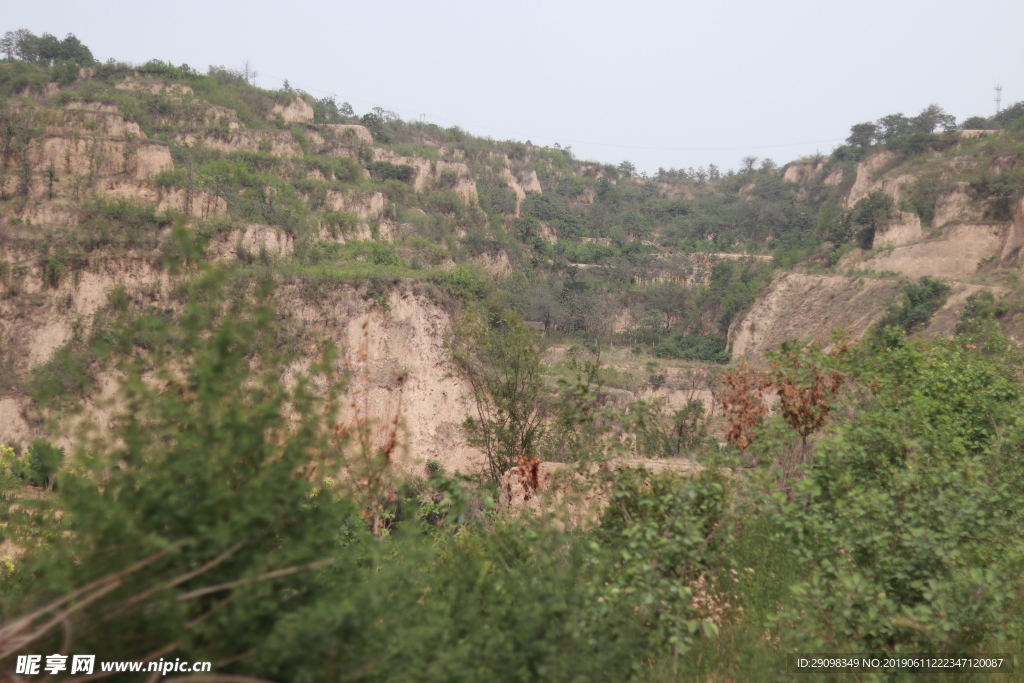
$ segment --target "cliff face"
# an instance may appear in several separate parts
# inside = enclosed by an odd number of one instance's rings
[[[734,358],[756,359],[762,357],[765,351],[777,348],[784,341],[791,338],[828,343],[833,329],[840,328],[848,331],[854,340],[863,337],[884,315],[889,304],[897,300],[900,292],[900,282],[894,279],[782,273],[777,276],[768,291],[760,297],[744,318],[730,327],[729,338]],[[969,296],[985,289],[991,291],[998,297],[1007,293],[1006,288],[958,282],[954,282],[946,303],[934,316],[923,332],[927,336],[951,336],[958,317]]]
[[[466,384],[450,374],[444,342],[453,322],[449,311],[411,288],[396,288],[383,303],[367,300],[365,289],[351,284],[332,288],[311,300],[297,284],[279,287],[274,299],[282,321],[298,338],[333,338],[342,351],[337,369],[348,381],[342,419],[366,418],[382,430],[398,415],[409,450],[401,465],[404,469],[420,471],[426,460],[438,460],[449,472],[472,472],[481,463],[480,454],[466,444],[460,426],[472,409]],[[178,308],[181,304],[171,295],[175,281],[168,272],[143,259],[111,259],[53,287],[47,287],[37,274],[24,274],[10,281],[8,295],[0,300],[0,328],[8,377],[28,375],[33,368],[50,360],[56,350],[88,335],[92,318],[99,312],[111,312],[108,295],[116,287],[124,287],[134,307]],[[9,385],[0,400],[0,441],[23,444],[42,434],[42,415],[23,388]],[[109,419],[101,399],[110,396],[117,379],[104,370],[95,381],[97,395],[86,403],[89,415],[100,424]]]
[[[182,220],[195,231],[207,225],[206,259],[212,262],[262,259],[281,265],[296,251],[296,234],[277,225],[241,222],[231,217],[227,201],[214,189],[187,182],[191,161],[176,164],[171,149],[245,153],[282,160],[281,174],[296,174],[299,160],[310,153],[342,159],[369,159],[413,170],[408,183],[414,192],[446,187],[468,208],[477,202],[476,184],[467,166],[455,156],[435,160],[406,156],[377,145],[365,126],[336,124],[287,130],[247,127],[231,109],[213,105],[196,96],[191,88],[129,78],[115,87],[137,95],[167,97],[184,123],[155,141],[116,105],[66,99],[54,87],[17,99],[5,112],[6,120],[20,134],[6,137],[0,174],[0,258],[3,295],[0,299],[0,349],[6,377],[0,402],[0,443],[23,444],[42,433],[43,417],[26,391],[33,370],[51,359],[56,351],[87,336],[92,318],[108,309],[110,292],[124,286],[134,307],[177,308],[171,292],[178,281],[161,263],[174,220]],[[384,426],[399,414],[409,448],[404,467],[417,470],[427,459],[437,460],[450,472],[475,470],[481,455],[465,443],[460,426],[469,412],[466,386],[450,374],[443,342],[452,324],[451,312],[409,286],[398,286],[373,303],[360,285],[340,285],[309,301],[300,284],[283,285],[277,292],[278,309],[297,335],[334,337],[344,350],[339,366],[349,377],[347,418],[358,416]],[[397,214],[385,215],[388,201],[381,192],[357,187],[316,187],[325,177],[313,169],[313,183],[299,184],[299,200],[313,212],[310,224],[322,226],[316,238],[325,243],[377,237],[386,241],[403,228]],[[151,210],[142,234],[130,239],[115,219],[111,234],[92,235],[87,216],[99,202],[124,203]],[[273,106],[268,117],[295,124],[311,124],[314,109],[304,98]],[[498,173],[521,201],[525,191],[542,191],[535,172],[516,172],[505,159]],[[97,399],[112,392],[116,379],[102,371],[95,383],[99,394],[87,402],[91,416],[101,422],[108,417]],[[342,231],[332,230],[320,214],[343,223]],[[271,204],[278,190],[267,188],[263,199]],[[365,170],[355,165],[356,182],[367,177]]]
[[[1015,147],[1001,136],[995,134],[986,137],[966,136],[944,151],[907,158],[888,150],[874,152],[855,166],[853,181],[843,200],[843,205],[849,209],[873,193],[880,192],[893,201],[889,217],[875,232],[870,251],[853,253],[841,262],[841,268],[898,273],[914,278],[925,276],[962,281],[974,280],[980,265],[996,260],[1007,268],[1019,270],[1022,264],[1008,261],[1017,257],[1023,238],[1015,228],[1024,217],[1024,209],[1019,204],[1011,209],[1012,216],[995,206],[1001,198],[978,189],[979,179],[999,176],[1012,170],[1020,160]],[[788,170],[787,174],[798,182],[813,182],[806,175]]]
[[[780,272],[743,319],[732,323],[728,337],[735,357],[756,358],[788,338],[825,339],[834,327],[846,328],[856,339],[864,335],[885,313],[887,306],[898,297],[899,284],[893,274],[915,279],[925,276],[944,280],[953,288],[943,308],[936,313],[923,334],[950,336],[968,297],[985,288],[1000,297],[1011,293],[1011,284],[1024,274],[1024,199],[1013,203],[1011,221],[994,209],[996,199],[972,189],[971,182],[988,174],[997,176],[1012,167],[1014,157],[1003,152],[998,135],[991,135],[989,140],[967,139],[943,153],[934,153],[921,158],[903,159],[887,149],[875,152],[852,168],[850,187],[842,198],[842,206],[851,209],[874,192],[881,192],[893,201],[888,217],[874,234],[871,250],[854,250],[841,260],[835,270],[857,272],[857,276]],[[783,177],[808,189],[815,183],[840,185],[843,171],[825,169],[823,165],[793,164],[785,170]],[[823,183],[822,176],[839,173],[840,183]]]
[[[452,375],[444,342],[452,327],[451,315],[427,297],[405,288],[391,292],[385,307],[371,307],[358,288],[348,287],[331,291],[315,301],[305,300],[296,286],[282,288],[277,297],[278,308],[293,327],[311,334],[337,339],[343,351],[339,367],[350,372],[344,419],[369,418],[378,430],[385,429],[394,418],[399,417],[408,445],[408,453],[402,465],[404,469],[422,472],[426,460],[436,460],[449,472],[475,472],[483,462],[481,453],[466,444],[461,425],[472,410],[470,390],[465,382]]]

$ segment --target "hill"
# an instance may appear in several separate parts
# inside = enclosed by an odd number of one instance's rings
[[[974,662],[1004,662],[1020,640],[1024,428],[1020,274],[1024,236],[1024,105],[959,125],[938,107],[853,125],[849,140],[830,154],[782,165],[747,157],[739,169],[660,169],[657,174],[577,159],[570,149],[487,139],[376,109],[358,117],[347,103],[253,86],[247,73],[215,66],[202,73],[186,65],[98,63],[78,40],[19,31],[0,44],[0,315],[0,656],[20,677],[39,669],[103,676],[128,660],[169,673],[196,662],[212,680],[779,680],[799,652],[985,654]],[[97,652],[97,672],[74,669],[81,652]]]
[[[34,59],[0,66],[3,135],[0,185],[4,282],[8,290],[2,319],[8,396],[0,408],[8,438],[28,438],[32,375],[48,362],[62,392],[86,392],[100,374],[86,347],[115,287],[125,286],[134,305],[173,307],[173,281],[166,264],[180,257],[182,235],[211,262],[233,260],[239,288],[265,277],[287,286],[306,304],[354,294],[386,311],[391,298],[422,291],[447,321],[467,303],[488,301],[544,325],[551,343],[592,349],[631,347],[639,360],[724,362],[730,352],[757,353],[791,335],[811,337],[838,323],[862,335],[900,293],[894,276],[943,278],[960,283],[937,320],[955,319],[968,294],[985,287],[1004,295],[1013,288],[1023,236],[1019,200],[1022,132],[1009,111],[986,130],[929,132],[943,121],[941,110],[928,109],[917,118],[854,126],[851,143],[824,157],[786,164],[746,159],[740,171],[661,169],[653,178],[637,173],[628,162],[615,166],[577,160],[570,149],[540,148],[526,143],[485,139],[422,122],[407,122],[380,108],[356,118],[347,104],[296,92],[256,89],[240,73],[214,66],[206,73],[155,61],[141,66],[114,63],[69,69],[74,61]],[[465,390],[446,387],[446,422],[417,428],[450,436],[464,415]],[[413,378],[425,372],[439,388],[445,371],[414,368]],[[384,350],[383,363],[405,367],[409,364]],[[416,449],[431,458],[447,446]],[[432,333],[440,345],[447,322]],[[950,332],[948,321],[934,332]]]

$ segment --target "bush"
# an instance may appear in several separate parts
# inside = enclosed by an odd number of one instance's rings
[[[712,334],[702,335],[690,334],[665,340],[651,348],[651,354],[660,358],[669,358],[685,360],[711,362],[724,364],[729,362],[729,355],[726,351],[726,341]]]
[[[369,164],[369,169],[373,177],[382,180],[397,180],[401,182],[409,182],[415,179],[416,173],[416,169],[410,165],[400,164],[396,165],[385,161],[377,161]]]
[[[893,202],[889,196],[880,191],[875,191],[857,202],[849,213],[848,220],[852,226],[850,230],[858,247],[866,250],[872,248],[875,235],[879,228],[884,226],[891,213]]]
[[[317,170],[328,180],[334,180],[345,183],[356,183],[362,178],[361,168],[357,162],[346,157],[320,156],[306,156],[304,160],[308,168]]]
[[[50,359],[34,368],[29,383],[29,390],[34,399],[43,404],[62,401],[72,397],[79,397],[92,387],[94,379],[96,354],[78,340],[72,340],[54,351]]]
[[[698,638],[718,635],[718,626],[693,601],[695,586],[714,581],[715,571],[729,566],[728,553],[734,537],[727,518],[729,494],[722,476],[705,472],[688,478],[670,473],[652,475],[644,469],[622,472],[616,481],[611,495],[612,501],[602,518],[599,537],[610,547],[619,559],[614,581],[606,590],[627,596],[636,603],[639,615],[651,631],[651,640],[677,654],[688,652]]]
[[[80,224],[82,237],[80,243],[87,251],[109,246],[131,249],[136,248],[155,248],[159,243],[161,231],[170,226],[174,220],[170,214],[157,215],[154,206],[134,203],[126,200],[106,200],[101,198],[85,205],[81,213]]]
[[[1018,168],[1012,168],[997,174],[993,174],[986,171],[972,179],[969,184],[969,190],[974,197],[978,199],[988,200],[989,204],[986,208],[986,217],[996,220],[1012,220],[1015,204],[1024,194],[1024,169]]]
[[[802,651],[867,652],[964,652],[1004,648],[1017,637],[1020,622],[1014,611],[1023,588],[1017,567],[1023,556],[1019,515],[1006,513],[1024,504],[1020,459],[1010,464],[1002,456],[1019,446],[1020,430],[1002,432],[1018,412],[1022,388],[1016,376],[1019,350],[1002,357],[985,356],[950,342],[929,344],[870,345],[859,350],[849,368],[856,384],[866,389],[849,394],[845,407],[852,415],[833,436],[820,444],[802,482],[798,482],[782,512],[788,538],[801,563],[812,570],[808,579],[794,586],[794,601],[777,616],[785,647]]]
[[[960,314],[955,330],[956,334],[967,334],[980,331],[986,321],[998,319],[1008,312],[1009,308],[1005,302],[996,300],[993,294],[987,290],[982,290],[968,297],[965,305]]]
[[[515,193],[506,187],[493,185],[482,185],[478,187],[478,199],[481,209],[490,214],[499,214],[506,215],[515,214],[518,205],[518,201]]]
[[[898,326],[908,333],[927,324],[934,313],[940,309],[945,303],[950,287],[943,282],[924,276],[916,283],[907,283],[903,286],[902,301],[898,304],[891,304],[886,315],[876,324],[876,328],[879,332],[891,325]]]
[[[16,497],[18,486],[19,488],[25,480],[32,481],[38,477],[32,469],[28,453],[19,454],[13,448],[0,444],[0,499],[8,500]]]
[[[920,218],[923,226],[930,226],[934,217],[935,208],[939,195],[944,191],[945,186],[940,173],[925,173],[920,176],[910,189],[907,197],[913,210]]]
[[[30,478],[34,485],[49,489],[54,482],[54,478],[63,463],[65,456],[65,449],[55,447],[45,440],[37,439],[32,441],[29,451],[28,459],[31,470]]]

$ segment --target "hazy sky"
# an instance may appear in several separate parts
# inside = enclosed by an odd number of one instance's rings
[[[570,145],[580,158],[617,163],[627,158],[644,170],[712,164],[735,169],[743,156],[770,157],[781,163],[817,151],[828,152],[845,138],[851,124],[900,111],[910,116],[934,101],[959,118],[994,112],[994,84],[1003,83],[1003,105],[1024,99],[1024,1],[868,0],[837,2],[800,0],[636,1],[632,2],[533,0],[513,2],[380,0],[373,2],[179,0],[168,4],[121,0],[0,1],[0,32],[23,27],[36,33],[75,34],[100,58],[140,62],[155,58],[205,69],[210,63],[238,67],[247,56],[259,72],[258,85],[278,88],[284,79],[318,97],[332,93],[362,113],[379,104],[409,120],[420,117],[445,126],[456,124],[479,135]]]

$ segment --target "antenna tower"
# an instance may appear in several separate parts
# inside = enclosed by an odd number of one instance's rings
[[[1001,85],[995,85],[995,92],[996,114],[998,115],[1001,110],[1001,97],[1003,86]]]

